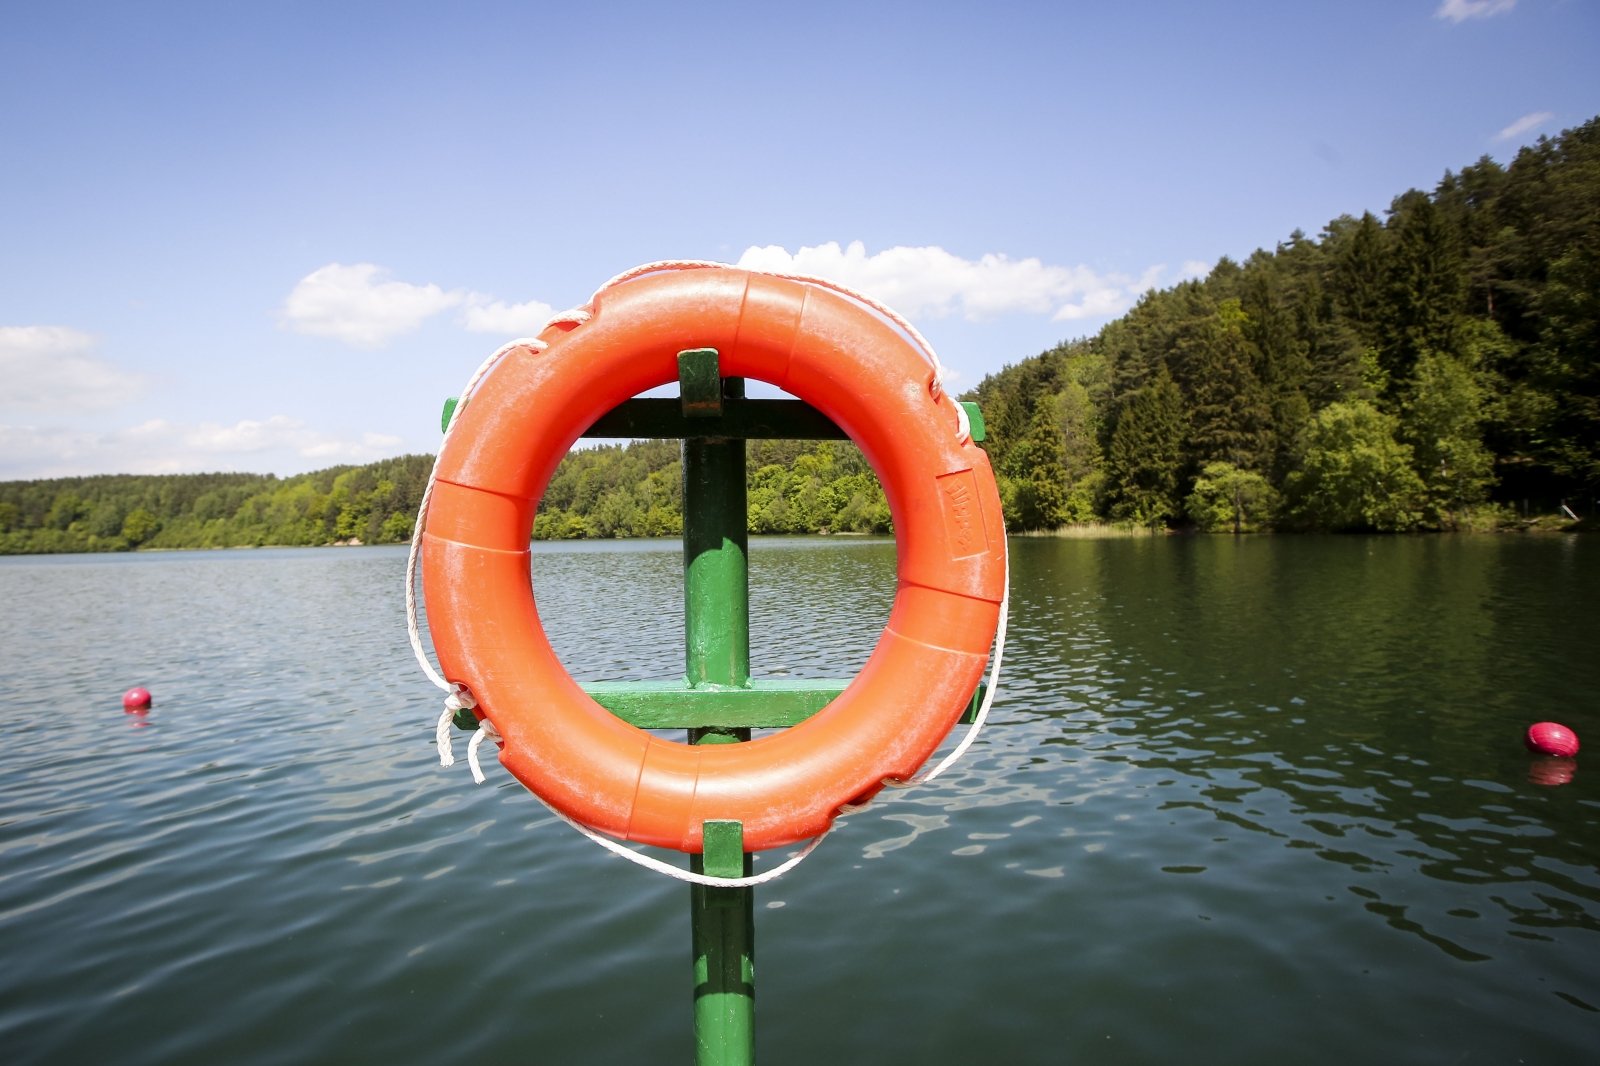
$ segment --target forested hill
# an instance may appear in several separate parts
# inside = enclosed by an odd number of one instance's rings
[[[1371,214],[1334,218],[1315,239],[1297,231],[1273,251],[1258,251],[1241,264],[1224,258],[1205,279],[1146,295],[1129,313],[1091,338],[1065,344],[986,378],[971,395],[984,409],[1011,529],[1037,529],[1106,518],[1155,525],[1397,530],[1489,525],[1525,507],[1593,514],[1600,489],[1600,118],[1521,151],[1507,167],[1486,157],[1442,179],[1431,193],[1411,189],[1395,198],[1382,220]]]
[[[1524,149],[1505,167],[1486,157],[1442,179],[1431,193],[1411,189],[1394,199],[1384,218],[1343,216],[1239,263],[1223,259],[1206,278],[1152,293],[1094,337],[1067,343],[990,376],[966,397],[981,403],[1010,528],[1023,531],[1105,519],[1159,527],[1407,530],[1491,526],[1526,507],[1594,515],[1600,490],[1600,118]],[[0,553],[393,542],[408,540],[431,462],[427,455],[285,478],[244,474],[111,476],[0,483]],[[644,441],[576,451],[563,460],[540,506],[535,537],[675,535],[682,527],[677,443]],[[750,528],[757,533],[887,532],[890,518],[880,487],[852,444],[757,442],[750,444]]]
[[[357,467],[340,467],[289,478],[253,474],[119,475],[0,483],[0,554],[352,543],[394,543],[408,540],[434,457],[413,455]],[[534,530],[536,538],[676,536],[682,528],[679,448],[676,441],[638,441],[576,450],[561,462],[541,503]],[[758,442],[749,444],[749,518],[752,531],[762,533],[889,532],[889,512],[881,488],[858,450],[847,442]]]
[[[133,548],[198,548],[271,545],[318,545],[353,540],[365,543],[407,540],[432,462],[432,456],[406,456],[359,467],[342,467],[281,479],[271,475],[228,473],[165,475],[113,475],[0,483],[0,554],[129,550]]]

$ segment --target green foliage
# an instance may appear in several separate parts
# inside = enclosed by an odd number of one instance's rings
[[[1107,461],[1111,517],[1144,525],[1161,525],[1177,514],[1178,482],[1186,426],[1181,395],[1163,364],[1147,385],[1131,394],[1120,413],[1111,440]]]
[[[1278,494],[1261,474],[1247,470],[1242,470],[1226,462],[1207,463],[1195,481],[1193,489],[1185,504],[1185,512],[1201,531],[1230,531],[1237,534],[1269,526],[1278,503]]]
[[[1059,346],[988,377],[967,396],[983,405],[993,431],[989,442],[1010,529],[1023,530],[1108,518],[1150,523],[1179,520],[1178,499],[1199,526],[1232,528],[1218,513],[1213,463],[1260,475],[1269,489],[1295,497],[1281,515],[1306,528],[1455,528],[1492,522],[1498,504],[1531,502],[1552,510],[1563,501],[1593,510],[1600,497],[1600,124],[1600,117],[1521,151],[1508,167],[1484,159],[1442,179],[1433,193],[1412,189],[1394,198],[1383,220],[1370,212],[1331,220],[1315,240],[1298,231],[1272,251],[1259,250],[1242,263],[1221,259],[1207,278],[1145,294],[1127,314],[1091,337]],[[1380,473],[1393,497],[1386,505],[1367,495],[1364,479]],[[1403,454],[1411,476],[1392,468]]]
[[[1303,529],[1475,528],[1501,521],[1508,501],[1592,511],[1600,497],[1600,117],[1523,149],[1507,167],[1486,158],[1443,178],[1432,192],[1411,189],[1394,198],[1382,220],[1371,212],[1331,219],[1314,240],[1301,232],[1240,262],[1222,258],[1207,277],[1143,295],[1129,312],[1091,337],[1066,342],[987,377],[964,397],[982,405],[1008,528],[1021,531],[1112,519],[1152,526],[1189,520],[1204,529],[1264,528],[1279,520]],[[364,467],[340,467],[292,478],[242,474],[80,478],[0,484],[0,553],[280,544],[385,543],[407,540],[432,459],[409,455]],[[677,442],[643,441],[582,449],[562,460],[535,515],[534,538],[676,536],[683,525]],[[893,522],[882,490],[857,448],[847,443],[750,442],[748,522],[755,533],[888,532]]]
[[[407,540],[432,461],[430,456],[405,456],[360,467],[339,467],[286,479],[260,474],[122,475],[0,483],[0,554],[67,552],[324,544],[339,542],[386,543]]]
[[[409,540],[432,463],[431,456],[408,456],[360,467],[341,467],[281,480],[270,475],[226,474],[100,477],[0,483],[0,554],[251,546],[403,543]],[[678,537],[682,532],[680,452],[676,441],[638,441],[576,450],[560,462],[535,516],[534,539]],[[857,447],[847,442],[750,442],[750,522],[752,531],[768,533],[886,533],[892,528],[889,506],[879,483]]]
[[[1183,323],[1175,334],[1170,357],[1174,376],[1182,386],[1189,420],[1184,442],[1191,464],[1198,466],[1215,459],[1251,468],[1265,467],[1271,456],[1271,408],[1255,369],[1260,353],[1245,331],[1250,320],[1237,297],[1211,303],[1202,296],[1194,305],[1197,316]]]
[[[120,526],[120,534],[132,547],[136,547],[150,540],[161,529],[161,521],[152,513],[142,506],[129,513]]]
[[[1394,439],[1398,421],[1365,401],[1333,404],[1319,412],[1308,431],[1303,464],[1287,481],[1291,512],[1302,525],[1328,530],[1372,530],[1388,532],[1412,530],[1422,525],[1425,486],[1412,468],[1412,448]]]
[[[851,533],[888,533],[892,528],[889,506],[879,484],[855,445],[842,442],[821,442],[804,448],[784,461],[779,458],[793,442],[751,442],[747,510],[749,531],[762,534]],[[765,458],[777,461],[756,463]]]
[[[1059,397],[1048,397],[1037,404],[1023,439],[1009,450],[1004,475],[1008,481],[1011,511],[1019,523],[1030,528],[1049,528],[1069,522],[1068,496],[1070,485],[1066,469],[1066,439],[1060,429]]]
[[[1409,395],[1403,406],[1405,414],[1403,437],[1412,446],[1415,468],[1425,487],[1427,514],[1430,524],[1454,528],[1458,514],[1484,501],[1493,478],[1493,459],[1482,439],[1483,406],[1482,389],[1470,369],[1456,358],[1425,350],[1418,360]]]

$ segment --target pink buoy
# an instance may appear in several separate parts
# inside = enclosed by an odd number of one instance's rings
[[[128,690],[123,696],[122,701],[123,707],[126,713],[142,713],[149,709],[152,703],[151,693],[143,687],[135,687]]]
[[[1525,743],[1529,750],[1540,754],[1568,758],[1575,757],[1579,750],[1579,742],[1575,733],[1564,725],[1553,722],[1540,722],[1529,726],[1525,736]]]

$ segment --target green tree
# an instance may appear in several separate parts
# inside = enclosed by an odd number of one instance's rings
[[[1592,494],[1600,491],[1600,249],[1591,244],[1573,248],[1550,264],[1546,286],[1538,304],[1546,319],[1541,334],[1541,369],[1547,392],[1554,398],[1551,411],[1552,446],[1546,451],[1548,464],[1579,491]],[[1588,226],[1593,240],[1600,243],[1600,204]],[[1600,182],[1600,158],[1592,166]]]
[[[1147,525],[1160,525],[1177,515],[1177,492],[1185,428],[1182,396],[1163,364],[1148,384],[1128,397],[1113,432],[1107,462],[1108,493],[1113,517]]]
[[[1175,338],[1173,350],[1174,376],[1183,390],[1187,413],[1186,449],[1195,467],[1215,459],[1254,469],[1265,468],[1271,456],[1271,412],[1263,388],[1254,369],[1260,354],[1246,334],[1247,317],[1238,298],[1223,299],[1211,312],[1193,321]]]
[[[1422,523],[1425,488],[1412,467],[1412,448],[1396,440],[1397,421],[1363,400],[1333,404],[1317,414],[1308,430],[1302,467],[1290,476],[1287,489],[1293,515],[1303,525],[1318,529],[1397,531],[1415,529]]]
[[[1186,513],[1202,531],[1229,529],[1235,534],[1260,528],[1270,523],[1273,512],[1277,505],[1277,493],[1262,475],[1253,471],[1240,469],[1227,462],[1213,462],[1207,464],[1195,481],[1193,490],[1185,503]]]
[[[1426,490],[1427,520],[1436,525],[1454,526],[1461,511],[1485,500],[1493,480],[1493,459],[1482,439],[1483,406],[1481,390],[1471,370],[1453,357],[1426,350],[1419,358],[1404,409],[1402,437],[1412,448],[1415,467]]]
[[[130,512],[123,523],[119,534],[131,545],[136,547],[152,538],[161,529],[161,521],[153,513],[141,507]]]
[[[1413,189],[1395,199],[1388,227],[1395,233],[1389,264],[1390,321],[1380,348],[1391,384],[1399,387],[1410,380],[1417,360],[1425,350],[1444,350],[1453,346],[1453,332],[1464,306],[1465,270],[1459,238],[1447,213],[1439,209],[1427,194]]]
[[[1070,523],[1089,522],[1095,518],[1100,506],[1104,480],[1103,461],[1100,444],[1101,424],[1100,405],[1096,398],[1098,382],[1091,376],[1103,360],[1086,359],[1080,375],[1068,382],[1055,400],[1061,439],[1061,463],[1067,488],[1063,520]]]
[[[1389,317],[1387,260],[1390,237],[1374,215],[1366,211],[1359,220],[1347,215],[1331,221],[1324,230],[1323,241],[1330,263],[1328,285],[1339,316],[1353,333],[1355,350],[1375,348],[1382,342]]]
[[[397,511],[386,516],[380,529],[379,541],[386,543],[397,543],[409,541],[412,536],[414,525],[414,517],[405,513]]]
[[[1037,403],[1024,438],[1009,449],[1006,458],[1007,469],[1002,473],[1008,482],[1006,519],[1009,526],[1020,530],[1052,529],[1067,521],[1067,481],[1064,442],[1060,431],[1058,407],[1053,397],[1045,397]]]
[[[74,492],[67,490],[62,490],[56,494],[55,498],[45,519],[45,525],[56,530],[66,530],[88,514],[89,505]]]

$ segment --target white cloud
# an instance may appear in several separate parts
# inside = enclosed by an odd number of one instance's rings
[[[936,246],[894,247],[869,256],[861,240],[842,247],[836,242],[800,248],[792,254],[780,246],[751,246],[738,259],[739,267],[820,276],[867,294],[909,318],[941,317],[958,312],[971,321],[1010,313],[1046,314],[1058,321],[1112,316],[1126,310],[1145,289],[1154,286],[1164,267],[1153,267],[1137,279],[1117,273],[1101,274],[1085,266],[1048,265],[1036,258],[1012,259],[1002,254],[986,254],[975,260],[964,259]]]
[[[1435,11],[1435,18],[1446,19],[1458,23],[1470,19],[1485,18],[1511,11],[1515,6],[1517,0],[1444,0]]]
[[[1514,139],[1547,123],[1554,118],[1553,113],[1546,111],[1540,111],[1523,116],[1500,131],[1495,138],[1499,141],[1506,141]]]
[[[326,459],[330,462],[359,462],[391,455],[402,443],[399,437],[366,432],[357,438],[338,437],[308,428],[302,421],[283,415],[274,415],[263,421],[243,420],[228,426],[207,422],[192,426],[176,426],[160,421],[147,423],[132,432],[166,436],[178,440],[186,451],[211,456],[222,456],[258,453],[275,450],[287,450],[302,458]]]
[[[340,464],[367,462],[396,455],[405,443],[397,436],[373,433],[344,437],[312,429],[299,420],[278,414],[264,420],[243,420],[230,425],[209,422],[181,424],[158,419],[125,428],[100,431],[62,428],[0,425],[0,479],[62,477],[114,472],[143,474],[229,470],[290,472]]]
[[[143,379],[93,355],[96,339],[83,331],[61,326],[27,326],[23,327],[0,327],[0,382],[5,383],[0,393],[0,405],[21,409],[66,412],[103,409],[119,405],[137,396],[143,390]]]
[[[419,285],[388,279],[388,272],[371,262],[352,265],[332,263],[317,269],[300,281],[290,293],[279,315],[282,325],[301,333],[330,337],[360,348],[378,348],[397,336],[416,330],[426,319],[468,301],[468,294],[455,290],[445,291],[435,284]]]
[[[972,322],[1008,314],[1044,315],[1055,321],[1109,318],[1126,311],[1144,291],[1162,284],[1166,266],[1147,267],[1139,276],[1098,272],[1088,267],[1047,264],[1037,258],[1014,259],[996,252],[967,260],[937,246],[893,247],[870,255],[860,240],[842,246],[837,242],[801,247],[792,253],[782,246],[749,246],[738,260],[739,267],[823,277],[867,294],[911,319],[959,315]],[[509,303],[478,292],[396,281],[379,265],[331,263],[305,276],[288,296],[280,316],[283,326],[300,332],[331,337],[357,347],[376,348],[445,311],[459,307],[458,324],[469,332],[515,336],[531,334],[553,315],[553,306],[538,300]],[[1183,277],[1206,272],[1205,264],[1185,263]]]
[[[555,313],[550,305],[535,299],[513,305],[481,293],[457,289],[446,290],[435,284],[420,285],[392,279],[387,270],[370,262],[351,265],[329,263],[303,278],[288,295],[279,315],[281,325],[297,332],[333,338],[358,348],[374,349],[420,327],[427,319],[454,308],[463,308],[457,322],[470,332],[519,336],[534,333]]]
[[[475,293],[470,299],[462,317],[462,324],[468,331],[520,337],[535,334],[555,312],[551,305],[535,300],[517,304],[508,304]]]

